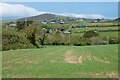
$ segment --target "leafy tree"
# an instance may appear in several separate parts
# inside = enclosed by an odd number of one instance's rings
[[[25,28],[23,31],[26,33],[27,37],[33,45],[37,47],[38,49],[39,47],[36,43],[36,38],[35,40],[36,35],[35,37],[36,32],[36,28],[37,26],[35,22],[33,22],[33,23],[26,27]]]
[[[33,23],[33,21],[29,21],[25,20],[27,21],[23,20],[17,20],[16,25],[17,23],[17,29],[20,30],[25,29],[25,27],[26,27]]]
[[[47,35],[49,32],[46,28],[39,28],[41,27],[37,28],[36,34],[36,38],[39,40],[41,45],[44,45],[45,39]]]

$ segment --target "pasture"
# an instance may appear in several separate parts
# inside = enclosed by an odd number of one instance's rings
[[[74,28],[73,27],[72,32],[82,32],[92,30],[100,31],[103,30],[110,30],[108,31],[113,30],[118,30],[118,27],[89,27],[87,28]]]
[[[118,45],[116,44],[112,45],[103,45],[85,46],[46,46],[46,48],[34,49],[22,49],[7,51],[3,51],[2,56],[3,54],[2,67],[2,72],[3,70],[2,77],[5,78],[114,78],[112,77],[117,78],[118,76]]]
[[[114,37],[118,38],[118,32],[117,31],[115,32],[99,32],[100,37]]]

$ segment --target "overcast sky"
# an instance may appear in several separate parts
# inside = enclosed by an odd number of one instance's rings
[[[118,17],[118,3],[116,2],[6,2],[8,3],[3,2],[5,3],[0,3],[0,7],[2,8],[2,11],[0,11],[0,15],[2,15],[2,18],[5,19],[16,19],[18,18],[31,16],[47,13],[51,13],[59,15],[70,16],[82,18],[106,18],[113,19]]]

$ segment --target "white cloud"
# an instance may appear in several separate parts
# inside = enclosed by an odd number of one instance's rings
[[[101,18],[106,18],[102,15],[98,14],[79,14],[69,13],[66,13],[62,14],[59,15],[68,16],[79,18],[94,18],[92,19]]]
[[[0,8],[2,8],[2,12],[0,12],[0,15],[2,15],[2,17],[23,17],[36,15],[45,13],[46,12],[41,12],[31,7],[26,6],[19,4],[12,4],[4,3],[0,3]]]
[[[19,4],[12,4],[4,3],[0,3],[0,7],[2,10],[1,12],[0,10],[0,15],[2,15],[3,19],[5,16],[5,18],[9,17],[13,18],[12,17],[20,18],[21,17],[25,17],[38,15],[46,13],[50,13],[52,12],[48,12],[38,11],[37,9],[27,6]],[[53,14],[67,16],[81,18],[106,18],[104,16],[97,14],[81,14],[67,13],[60,14],[58,13],[51,13]]]

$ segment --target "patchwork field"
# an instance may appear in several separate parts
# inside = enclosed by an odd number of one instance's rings
[[[99,30],[97,31],[102,30],[118,30],[118,27],[89,27],[87,28],[74,28],[73,27],[72,32],[82,32],[92,30]]]
[[[82,37],[85,31],[96,30],[98,31],[99,37],[118,37],[118,31],[107,31],[108,30],[118,30],[118,27],[91,27],[87,28],[73,28],[72,31],[73,34],[76,34]],[[103,32],[99,32],[100,29],[102,31],[103,29]],[[106,31],[104,31],[105,29]]]
[[[2,67],[3,75],[2,73],[3,78],[35,78],[33,77],[38,78],[64,78],[62,77],[71,78],[111,78],[115,77],[113,78],[119,77],[117,76],[118,68],[118,45],[114,44],[116,45],[105,45],[87,46],[49,46],[45,48],[37,49],[26,49],[10,51],[4,51],[3,54],[3,62]]]
[[[100,37],[118,37],[118,32],[99,32]]]

